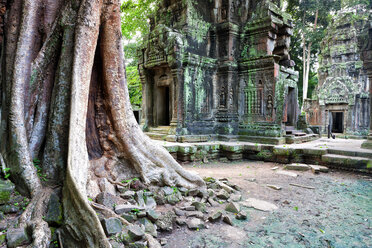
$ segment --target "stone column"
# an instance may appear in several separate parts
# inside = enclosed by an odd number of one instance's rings
[[[370,107],[370,129],[367,141],[366,141],[362,144],[362,148],[371,149],[372,149],[372,21],[370,18],[369,35],[368,47],[362,54],[362,59],[364,64],[364,68],[367,70],[367,74],[369,79],[369,89],[370,95],[369,93]]]
[[[178,109],[179,91],[179,87],[181,74],[181,70],[179,69],[173,69],[171,70],[173,81],[173,85],[172,83],[171,90],[172,118],[170,124],[171,128],[170,129],[170,134],[176,134],[176,130],[178,125]]]

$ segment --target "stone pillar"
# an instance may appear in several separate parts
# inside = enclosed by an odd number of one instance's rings
[[[370,129],[368,137],[368,140],[362,144],[362,148],[371,149],[372,149],[372,21],[370,18],[369,27],[369,39],[367,48],[362,54],[362,59],[364,64],[364,68],[367,70],[367,74],[369,79],[369,89],[370,95],[369,93],[370,107]]]
[[[178,126],[178,101],[180,96],[179,93],[179,87],[181,80],[181,74],[182,74],[180,69],[172,69],[171,72],[172,73],[173,83],[171,87],[171,94],[172,114],[172,118],[170,124],[171,127],[169,133],[172,134],[176,134],[176,130]]]

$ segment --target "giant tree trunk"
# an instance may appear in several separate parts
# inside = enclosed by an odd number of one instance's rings
[[[45,204],[52,192],[61,192],[64,214],[64,227],[61,235],[67,247],[110,247],[96,214],[87,198],[91,193],[87,185],[97,185],[98,178],[91,172],[98,168],[104,168],[104,175],[110,181],[118,181],[139,175],[145,184],[183,186],[189,188],[206,186],[201,178],[184,170],[163,148],[153,145],[148,137],[143,134],[136,122],[131,107],[126,83],[121,36],[120,0],[8,0],[5,18],[5,31],[2,44],[0,114],[1,121],[0,138],[1,142],[0,151],[6,165],[10,170],[11,178],[21,193],[33,199],[20,219],[20,226],[27,226],[33,230],[33,247],[46,247],[50,240],[50,232],[47,223],[42,220],[45,210]],[[33,163],[36,159],[41,161],[41,169],[37,170]]]

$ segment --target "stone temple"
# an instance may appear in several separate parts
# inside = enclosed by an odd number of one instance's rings
[[[299,113],[297,81],[298,73],[293,70],[294,63],[289,56],[290,41],[293,27],[289,16],[280,10],[278,1],[206,0],[202,1],[184,0],[164,0],[155,16],[151,18],[149,35],[139,55],[139,70],[143,88],[142,127],[151,137],[180,142],[197,142],[211,140],[246,140],[257,142],[279,144],[285,142],[285,129],[295,129]]]
[[[333,133],[340,133],[346,135],[367,136],[370,125],[370,116],[369,81],[366,69],[360,56],[368,43],[368,23],[370,11],[365,5],[360,5],[355,7],[341,10],[336,15],[321,45],[321,53],[319,57],[319,61],[320,67],[318,71],[319,77],[319,83],[312,99],[305,102],[305,109],[308,123],[313,126],[318,126],[322,133],[328,132],[328,124]]]

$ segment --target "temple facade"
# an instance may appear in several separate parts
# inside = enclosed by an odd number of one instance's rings
[[[326,36],[322,42],[321,47],[321,53],[319,57],[319,83],[314,93],[313,97],[305,102],[305,109],[308,123],[312,126],[318,126],[322,133],[327,133],[329,125],[332,133],[346,135],[366,136],[369,132],[370,120],[370,110],[369,81],[366,68],[361,57],[362,52],[368,43],[368,21],[370,17],[370,9],[363,5],[359,5],[355,7],[344,9],[338,12],[329,28]]]
[[[142,49],[139,53],[139,71],[143,88],[142,127],[151,137],[182,142],[188,141],[227,140],[243,140],[267,143],[283,143],[286,127],[295,127],[299,113],[297,81],[298,73],[293,70],[294,63],[289,57],[290,39],[292,32],[292,24],[288,15],[282,12],[278,6],[279,1],[208,0],[203,1],[181,0],[164,0],[155,16],[151,18],[151,29]]]

